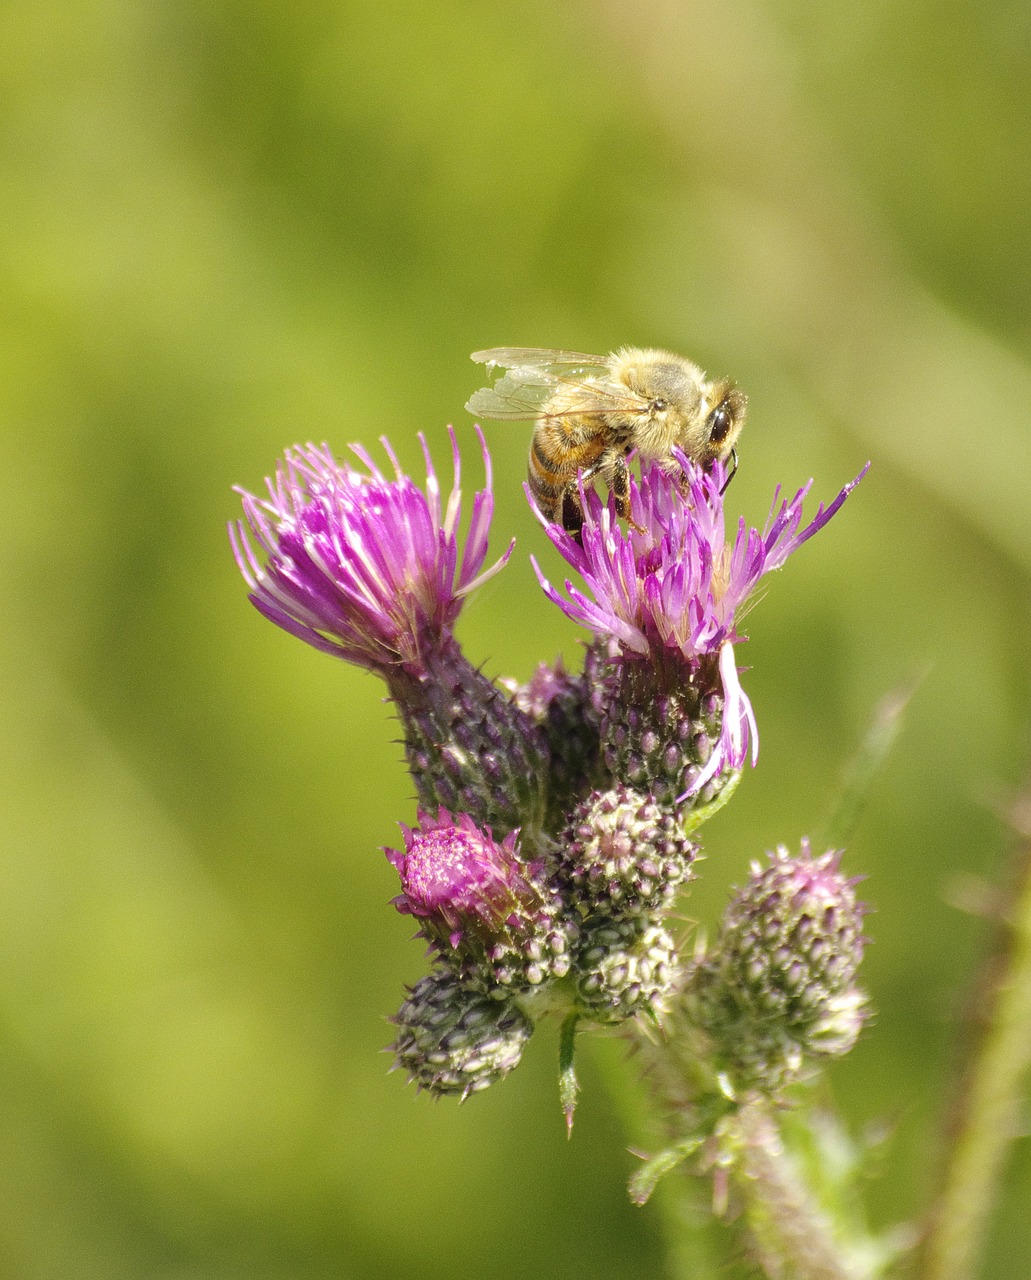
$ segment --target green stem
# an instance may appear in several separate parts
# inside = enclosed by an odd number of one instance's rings
[[[1031,797],[1025,797],[1015,878],[999,931],[999,938],[981,982],[975,1007],[985,1011],[952,1115],[940,1189],[930,1218],[921,1261],[921,1280],[967,1280],[974,1277],[1007,1148],[1015,1136],[1023,1080],[1031,1062]]]
[[[856,1280],[857,1272],[846,1263],[828,1222],[787,1151],[767,1104],[756,1101],[743,1106],[733,1120],[741,1151],[730,1172],[741,1201],[757,1255],[770,1280]]]
[[[670,1176],[661,1180],[649,1201],[650,1211],[656,1215],[658,1231],[662,1239],[663,1266],[662,1273],[666,1280],[727,1280],[727,1256],[738,1247],[726,1225],[717,1221],[711,1211],[711,1192],[700,1178]],[[667,1104],[664,1097],[659,1107],[661,1092],[628,1087],[628,1061],[626,1053],[617,1040],[596,1040],[593,1046],[595,1067],[607,1081],[612,1104],[621,1114],[625,1132],[639,1141],[646,1134],[654,1141],[663,1128],[659,1112],[665,1113]],[[653,1047],[653,1038],[632,1033],[629,1038],[638,1048]],[[635,1075],[639,1074],[641,1066],[638,1053],[633,1058]]]
[[[737,1099],[722,1086],[702,1041],[679,1010],[672,1011],[660,1036],[636,1034],[639,1055],[657,1112],[669,1116],[670,1145],[640,1170],[631,1184],[631,1197],[642,1202],[662,1174],[702,1152],[702,1166],[713,1170],[713,1203],[718,1217],[732,1204],[741,1210],[753,1253],[769,1280],[865,1280],[875,1274],[871,1266],[862,1266],[848,1247],[847,1230],[825,1207],[803,1168],[803,1162],[786,1146],[771,1103],[757,1096]]]

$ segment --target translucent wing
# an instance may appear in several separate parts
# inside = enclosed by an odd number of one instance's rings
[[[540,411],[559,388],[563,390],[561,416],[577,413],[621,411],[625,413],[645,409],[645,402],[619,383],[611,381],[611,358],[592,354],[552,349],[510,347],[474,352],[470,358],[491,368],[502,368],[506,371],[493,385],[477,390],[464,407],[475,416],[503,420],[525,420],[547,416]]]
[[[590,373],[604,373],[610,369],[610,356],[546,348],[512,347],[499,347],[472,353],[470,358],[475,362],[508,368],[533,368],[558,371]]]

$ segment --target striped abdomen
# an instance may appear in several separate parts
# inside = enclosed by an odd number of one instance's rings
[[[575,486],[578,473],[595,474],[599,460],[609,444],[606,422],[604,415],[571,415],[542,418],[538,420],[533,434],[528,463],[528,481],[531,492],[542,513],[551,520],[560,519],[565,492]]]

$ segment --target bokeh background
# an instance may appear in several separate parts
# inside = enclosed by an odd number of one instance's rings
[[[769,584],[741,653],[763,740],[760,764],[705,833],[708,859],[687,911],[709,924],[752,857],[821,827],[879,698],[904,680],[922,677],[896,748],[851,842],[847,863],[876,907],[865,973],[879,1016],[830,1081],[850,1125],[892,1133],[868,1192],[876,1224],[917,1212],[927,1191],[963,999],[989,926],[958,906],[1001,875],[1010,842],[1002,812],[1028,765],[1031,532],[1031,5],[1000,0],[534,2],[181,0],[9,0],[0,9],[0,395],[4,474],[0,722],[0,1274],[29,1279],[232,1280],[704,1277],[723,1240],[700,1230],[695,1260],[666,1263],[659,1209],[631,1210],[623,1188],[641,1138],[632,1067],[615,1039],[582,1044],[583,1102],[569,1143],[556,1105],[554,1028],[542,1028],[514,1076],[464,1107],[429,1102],[388,1071],[386,1017],[424,967],[421,946],[388,904],[396,878],[380,852],[415,808],[380,683],[272,629],[248,604],[224,535],[236,482],[255,489],[291,442],[390,439],[413,467],[421,428],[444,463],[445,424],[473,439],[463,404],[480,379],[467,353],[501,343],[607,351],[622,343],[666,345],[742,382],[752,407],[729,505],[761,523],[777,482],[827,499],[871,457],[873,470],[833,524]],[[526,678],[541,658],[579,659],[579,634],[538,592],[528,553],[559,569],[521,497],[528,427],[491,427],[497,485],[496,548],[518,537],[514,561],[465,611],[460,637],[488,672]],[[1018,1143],[1008,1167],[985,1274],[1001,1280],[1028,1274],[1030,1154]]]

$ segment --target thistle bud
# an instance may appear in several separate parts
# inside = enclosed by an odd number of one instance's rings
[[[455,640],[449,639],[424,658],[424,670],[414,674],[401,667],[392,668],[385,678],[404,730],[406,757],[422,806],[471,813],[478,821],[506,833],[520,826],[538,828],[544,823],[548,751],[541,729],[497,686],[467,661]]]
[[[585,926],[575,964],[577,1003],[587,1017],[598,1023],[619,1023],[636,1014],[658,1015],[673,990],[678,972],[678,957],[673,940],[664,928],[655,924],[642,929],[637,921],[614,922],[602,920]]]
[[[806,1058],[841,1055],[853,1047],[864,1022],[865,998],[854,982],[864,943],[860,927],[865,908],[855,899],[854,882],[839,872],[840,853],[832,851],[814,859],[805,840],[797,857],[780,846],[766,867],[753,863],[751,879],[729,904],[716,943],[692,975],[687,994],[692,1018],[712,1036],[718,1055],[739,1081],[772,1091],[800,1072]]]
[[[550,754],[548,778],[548,828],[554,831],[575,802],[592,787],[599,784],[603,774],[599,730],[600,713],[595,705],[595,688],[600,660],[595,646],[589,646],[586,656],[584,672],[578,675],[567,673],[560,658],[553,666],[542,662],[527,685],[511,687],[514,707],[527,715],[543,736]]]
[[[489,829],[481,830],[466,813],[452,816],[443,808],[436,818],[420,812],[420,825],[414,831],[402,825],[405,849],[384,851],[399,873],[403,891],[393,902],[400,912],[418,918],[421,933],[448,965],[485,990],[500,986],[516,991],[525,990],[567,973],[577,925],[568,919],[540,861],[524,861],[518,850],[518,832],[496,842]]]
[[[670,908],[679,887],[688,880],[698,848],[682,834],[675,812],[657,805],[652,797],[622,785],[603,792],[593,792],[573,813],[566,833],[560,873],[569,887],[566,897],[588,916],[599,914],[612,918],[652,917]]]
[[[418,1087],[439,1096],[456,1095],[463,1099],[492,1085],[517,1066],[534,1024],[512,1003],[492,999],[448,970],[441,969],[422,978],[410,991],[394,1020],[399,1030],[392,1047],[397,1064]]]

